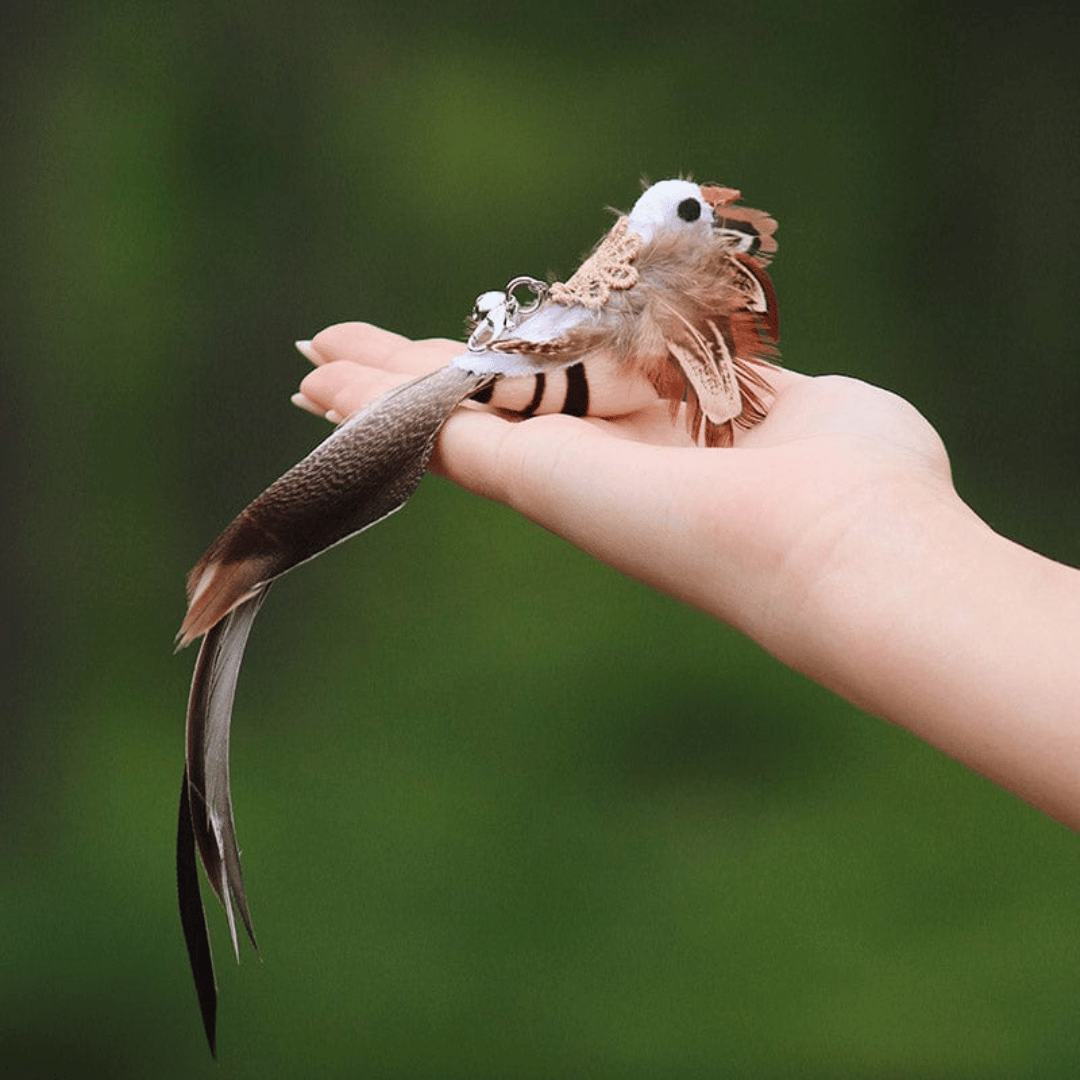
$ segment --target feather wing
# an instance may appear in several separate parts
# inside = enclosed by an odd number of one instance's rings
[[[252,502],[213,543],[188,576],[189,607],[178,638],[182,647],[203,634],[267,582],[393,513],[409,499],[423,477],[438,431],[456,406],[494,378],[449,366],[389,392],[342,424],[336,431]]]

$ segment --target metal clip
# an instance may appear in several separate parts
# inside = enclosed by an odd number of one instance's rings
[[[547,297],[549,287],[546,282],[527,276],[520,276],[508,282],[505,291],[489,291],[477,297],[471,318],[474,328],[468,340],[467,347],[470,352],[483,352],[493,342],[509,331],[513,331],[524,318],[536,311]],[[515,291],[524,287],[534,294],[534,299],[522,304],[515,295]]]

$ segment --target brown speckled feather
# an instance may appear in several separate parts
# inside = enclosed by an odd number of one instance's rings
[[[392,391],[346,421],[334,433],[252,502],[207,550],[188,576],[189,608],[178,636],[182,647],[206,632],[255,590],[292,568],[393,513],[407,501],[423,477],[437,433],[456,405],[492,379],[448,367]]]

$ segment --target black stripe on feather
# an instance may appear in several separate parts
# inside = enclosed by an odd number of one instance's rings
[[[541,404],[543,399],[546,387],[546,376],[542,373],[538,373],[535,377],[535,387],[533,396],[529,403],[520,413],[521,417],[526,419],[534,416]]]
[[[577,416],[587,416],[589,405],[589,394],[588,383],[583,364],[579,362],[570,366],[566,369],[567,379],[567,387],[565,399],[561,412],[568,415]]]

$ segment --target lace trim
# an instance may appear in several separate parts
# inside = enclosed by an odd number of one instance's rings
[[[639,273],[633,262],[643,245],[640,234],[628,231],[628,217],[619,218],[614,226],[566,283],[557,282],[551,285],[549,294],[550,300],[563,305],[578,304],[597,311],[604,306],[612,290],[626,290],[637,284]]]

